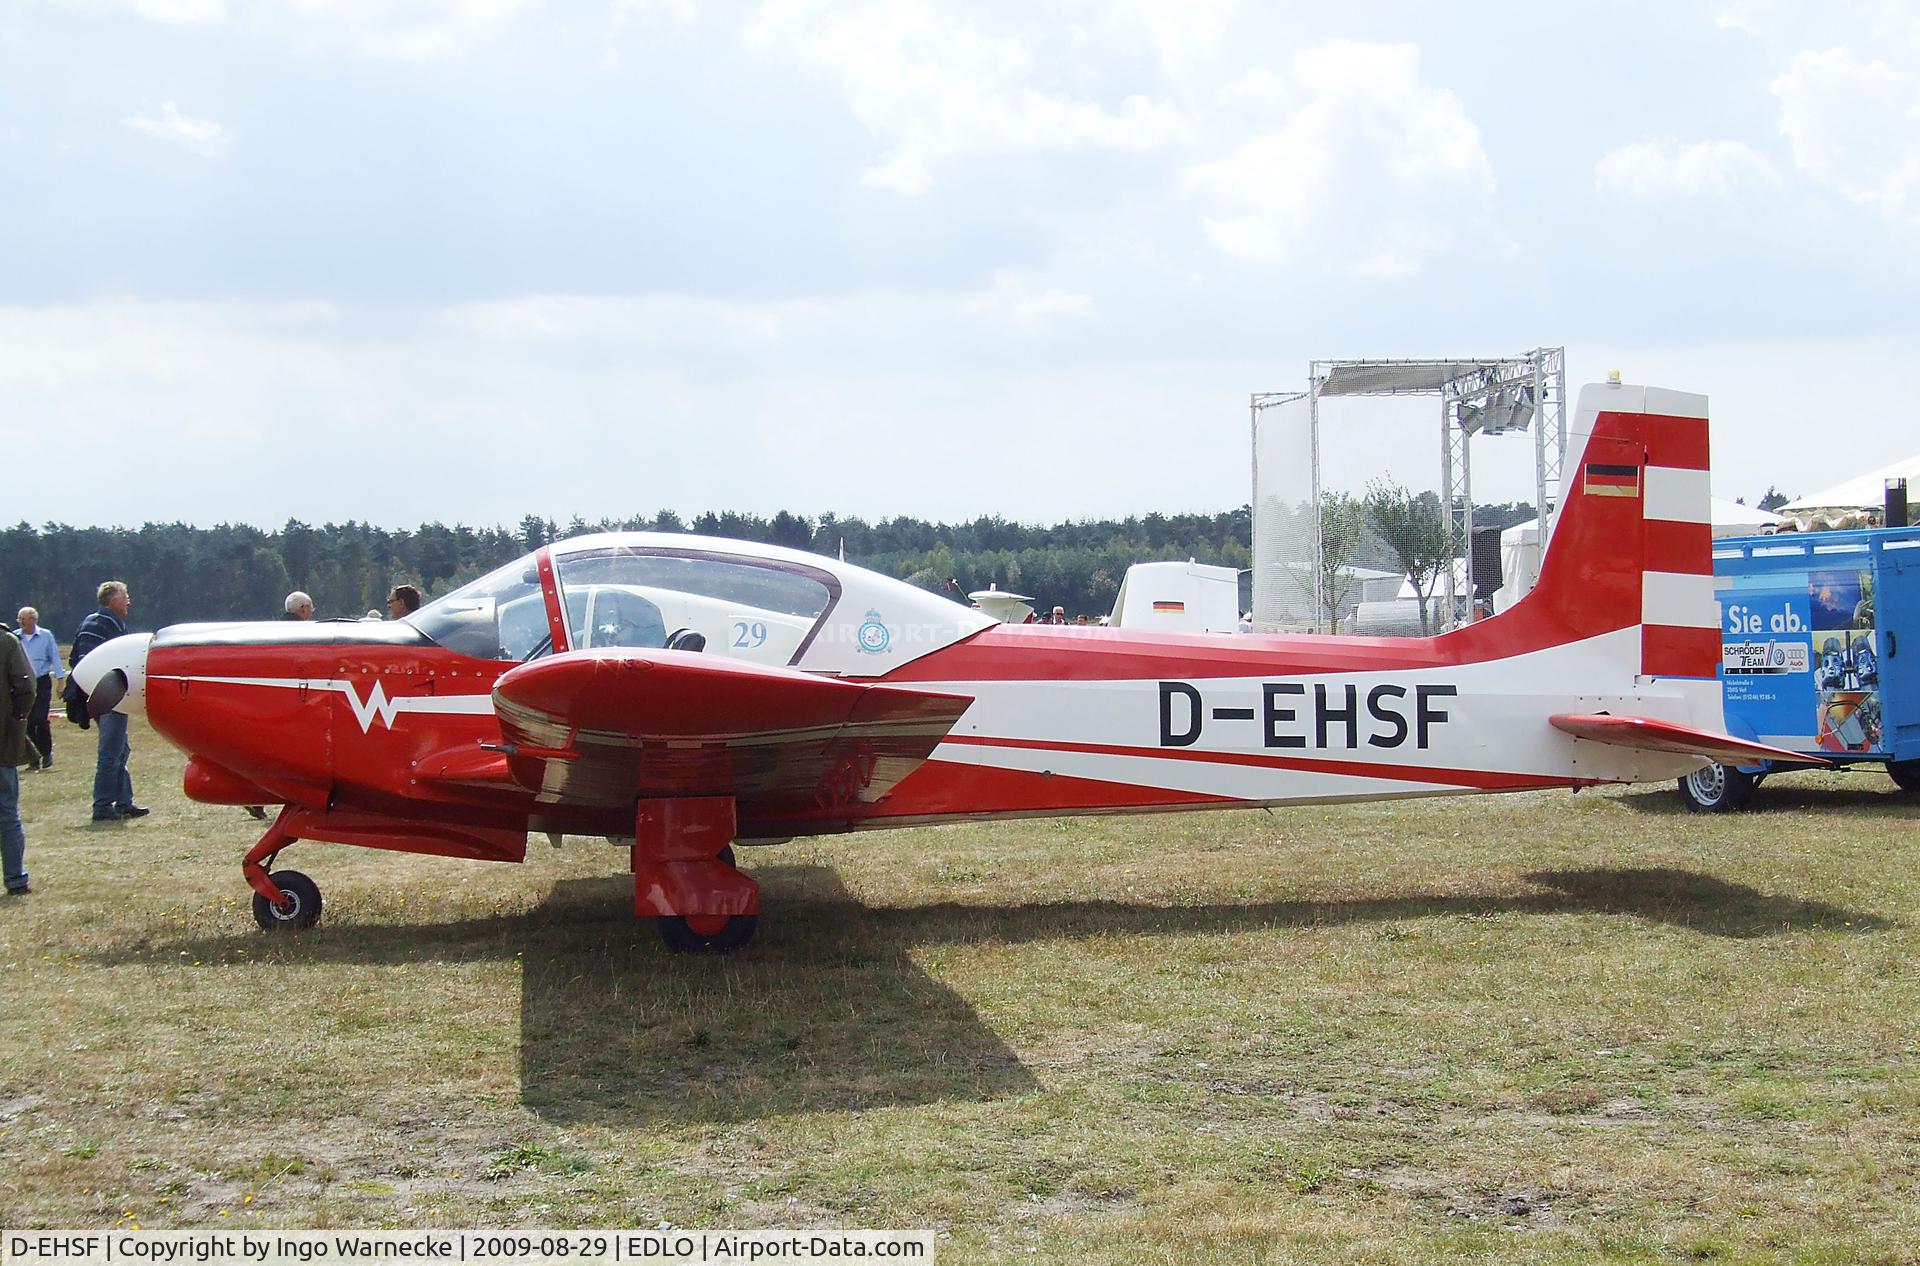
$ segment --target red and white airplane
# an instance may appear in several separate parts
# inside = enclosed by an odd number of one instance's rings
[[[263,928],[308,927],[322,911],[318,886],[297,871],[268,869],[298,839],[507,862],[523,860],[529,832],[608,837],[628,846],[638,915],[652,917],[675,950],[730,950],[749,941],[760,913],[757,884],[734,865],[731,847],[861,829],[959,820],[1259,806],[1672,780],[1714,760],[1799,759],[1723,734],[1704,396],[1609,384],[1581,393],[1563,499],[1536,589],[1507,613],[1434,637],[1208,636],[1006,624],[896,580],[807,552],[691,536],[624,533],[580,537],[543,548],[395,622],[184,624],[103,644],[75,672],[98,706],[145,710],[157,732],[187,752],[186,794],[202,803],[285,806],[242,863]]]

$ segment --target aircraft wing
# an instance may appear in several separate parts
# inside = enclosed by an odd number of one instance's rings
[[[1603,714],[1563,714],[1551,716],[1550,723],[1556,728],[1580,738],[1609,745],[1678,754],[1696,755],[1731,765],[1747,765],[1767,761],[1777,764],[1817,766],[1830,763],[1822,759],[1689,726],[1645,717]]]
[[[638,797],[733,795],[743,821],[797,814],[832,817],[836,805],[877,800],[926,759],[973,701],[969,697],[847,681],[695,652],[610,647],[538,660],[511,669],[497,681],[493,695],[511,776],[549,803],[623,807]]]

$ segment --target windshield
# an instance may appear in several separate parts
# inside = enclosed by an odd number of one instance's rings
[[[525,557],[486,575],[404,617],[442,647],[477,658],[521,661],[540,651],[549,636],[548,621],[535,560]]]
[[[575,649],[608,646],[663,647],[683,633],[698,634],[707,652],[784,666],[796,659],[838,594],[830,575],[798,565],[731,558],[712,554],[617,547],[558,557],[556,573],[564,595],[571,642]]]

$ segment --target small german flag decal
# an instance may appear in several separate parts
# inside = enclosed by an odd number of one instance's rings
[[[1156,612],[1169,612],[1180,613],[1185,611],[1185,605],[1183,601],[1173,600],[1157,600],[1152,603],[1152,610]]]
[[[1639,497],[1640,467],[1635,465],[1587,464],[1585,468],[1584,491],[1590,494],[1608,496]]]

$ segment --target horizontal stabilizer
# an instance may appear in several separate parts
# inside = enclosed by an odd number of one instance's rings
[[[1550,717],[1552,726],[1576,737],[1608,745],[1652,751],[1701,756],[1724,764],[1743,765],[1766,761],[1778,764],[1818,766],[1829,763],[1822,759],[1697,728],[1651,718],[1602,714],[1561,714]]]

